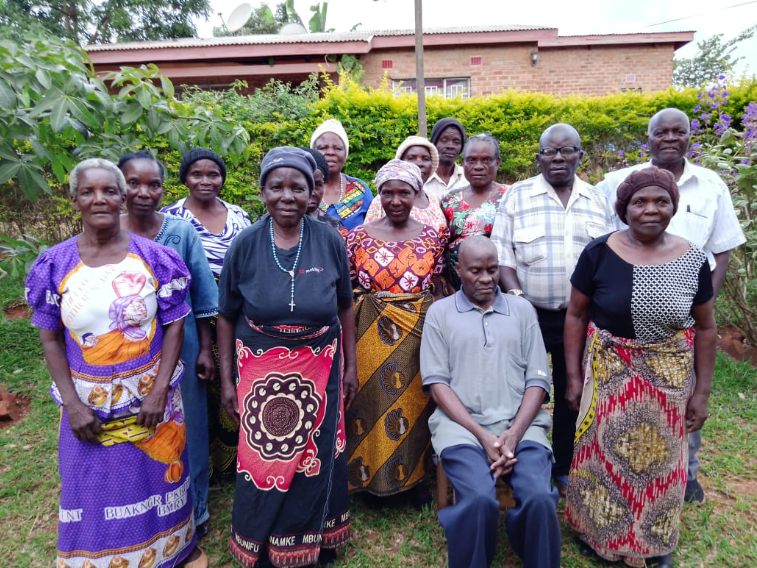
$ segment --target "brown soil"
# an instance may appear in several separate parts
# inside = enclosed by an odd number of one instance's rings
[[[31,403],[30,399],[22,395],[18,395],[13,393],[9,393],[3,385],[0,385],[0,429],[9,427],[21,421],[27,414]]]
[[[749,361],[753,366],[757,367],[757,348],[745,342],[744,336],[738,331],[730,327],[726,326],[718,329],[718,347],[732,358],[738,361]]]
[[[31,317],[31,310],[27,303],[22,298],[9,304],[3,308],[3,312],[6,318],[10,320],[17,319],[27,318]]]

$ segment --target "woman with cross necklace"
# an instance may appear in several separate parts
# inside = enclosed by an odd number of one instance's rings
[[[344,242],[336,231],[306,215],[314,180],[315,161],[309,153],[295,147],[280,147],[269,151],[262,162],[260,180],[261,196],[268,213],[234,239],[225,259],[219,287],[218,343],[223,405],[240,426],[237,476],[232,517],[231,553],[243,565],[305,566],[319,561],[323,565],[334,562],[336,547],[349,539],[349,510],[343,413],[356,393],[355,326],[349,265]]]

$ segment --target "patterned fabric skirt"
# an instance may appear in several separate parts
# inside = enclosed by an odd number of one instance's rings
[[[237,392],[240,416],[240,431],[230,545],[232,555],[243,567],[248,568],[267,556],[274,566],[296,567],[316,563],[321,548],[333,548],[349,539],[349,506],[341,386],[342,368],[340,326],[336,323],[319,328],[300,326],[258,326],[248,321],[242,333],[237,326],[236,352],[238,373]]]
[[[75,439],[66,412],[62,410],[59,437],[59,459],[61,480],[57,564],[58,568],[77,568],[172,567],[183,561],[194,548],[196,538],[190,489],[189,470],[185,445],[186,433],[179,389],[174,387],[169,393],[165,420],[152,431],[136,425],[136,416],[103,423],[99,444]]]
[[[386,292],[364,294],[359,297],[355,306],[357,334],[357,360],[359,389],[346,418],[349,477],[349,491],[366,491],[379,496],[394,494],[409,489],[423,480],[426,474],[426,458],[430,445],[429,418],[434,409],[431,399],[423,392],[420,374],[420,347],[422,327],[425,315],[433,300],[429,290],[419,294],[394,294]]]
[[[228,414],[221,404],[221,389],[216,329],[217,317],[210,318],[211,326],[212,348],[215,367],[215,372],[213,378],[206,386],[210,452],[210,477],[212,482],[217,482],[234,477],[239,429],[236,423]]]
[[[688,452],[685,430],[686,404],[694,382],[693,329],[684,330],[663,341],[650,343],[615,337],[591,323],[588,328],[585,359],[584,383],[566,504],[566,516],[580,539],[588,544],[602,557],[611,561],[624,560],[629,566],[644,566],[644,558],[668,554],[676,549],[687,474]]]

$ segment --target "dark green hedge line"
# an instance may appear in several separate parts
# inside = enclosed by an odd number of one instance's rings
[[[433,97],[427,100],[429,131],[435,121],[446,116],[454,116],[464,124],[469,134],[489,132],[500,140],[502,163],[499,176],[501,182],[512,182],[535,174],[534,158],[541,132],[552,123],[565,122],[572,124],[581,134],[586,155],[580,174],[592,182],[600,180],[605,172],[635,163],[645,142],[648,119],[657,111],[667,107],[677,107],[691,115],[698,101],[696,90],[670,90],[654,93],[629,93],[595,97],[574,96],[561,98],[546,94],[511,91],[495,96],[465,100]],[[278,145],[308,146],[311,133],[323,119],[334,117],[342,121],[350,138],[350,153],[344,171],[370,182],[381,165],[393,157],[395,150],[404,138],[417,132],[417,105],[414,96],[398,96],[386,91],[368,91],[349,85],[329,88],[321,99],[310,104],[312,115],[300,119],[244,124],[252,139],[248,157],[242,166],[230,171],[224,191],[224,199],[241,204],[253,212],[262,210],[258,197],[259,162],[267,150]],[[757,99],[757,82],[753,81],[731,89],[728,111],[734,117],[740,116],[748,102]],[[167,199],[174,199],[186,193],[174,177],[167,185]],[[179,155],[162,155],[170,172],[178,171]]]

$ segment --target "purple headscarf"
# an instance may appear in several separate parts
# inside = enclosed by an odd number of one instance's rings
[[[383,166],[378,172],[374,181],[378,191],[380,191],[382,185],[388,181],[397,180],[404,182],[411,186],[417,194],[423,190],[423,183],[420,169],[413,163],[397,159],[392,159]]]

